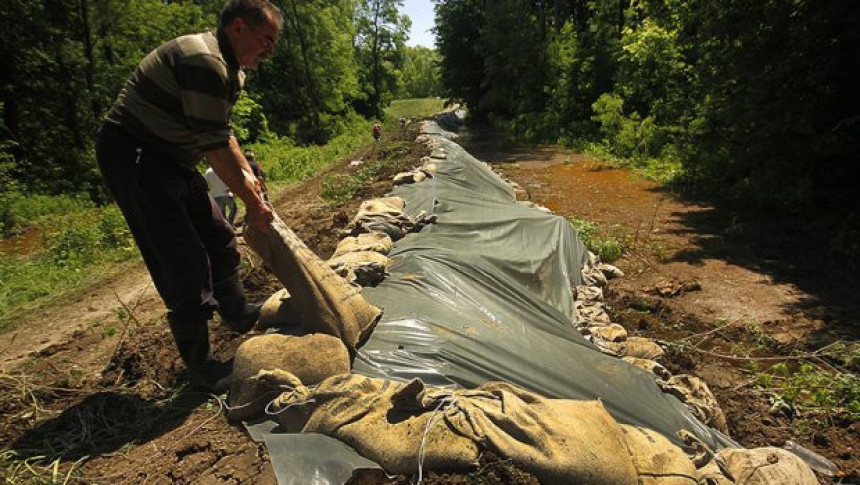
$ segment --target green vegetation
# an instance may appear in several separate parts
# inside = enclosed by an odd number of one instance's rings
[[[444,101],[438,98],[414,98],[412,99],[402,99],[393,101],[390,106],[386,108],[385,113],[387,117],[393,120],[397,120],[401,117],[411,120],[425,119],[443,110]]]
[[[597,223],[588,220],[577,218],[570,218],[569,221],[575,230],[580,239],[589,250],[599,256],[601,261],[609,263],[620,259],[625,250],[624,237],[619,227],[614,227],[609,231],[601,231]]]
[[[0,331],[15,321],[14,317],[33,309],[47,301],[59,298],[82,283],[92,281],[98,274],[110,274],[110,268],[117,264],[138,257],[138,253],[126,224],[117,208],[112,205],[99,209],[93,208],[83,209],[79,207],[70,214],[45,216],[37,220],[43,235],[45,249],[32,254],[18,255],[0,255]]]
[[[797,2],[782,0],[718,3],[704,1],[648,0],[638,2],[607,0],[553,0],[549,2],[441,0],[437,5],[437,42],[445,96],[463,100],[474,119],[489,121],[524,140],[557,142],[586,149],[635,168],[660,181],[673,183],[699,197],[706,196],[776,211],[802,221],[838,212],[845,214],[828,222],[833,248],[855,262],[860,260],[860,221],[856,210],[843,210],[850,205],[859,166],[853,162],[858,144],[857,92],[854,77],[842,66],[851,65],[856,39],[856,14],[845,1]]]
[[[772,366],[764,372],[757,374],[755,385],[769,393],[774,412],[786,412],[804,419],[814,419],[821,414],[831,419],[843,419],[851,421],[860,421],[860,376],[847,372],[827,370],[806,361],[797,366],[790,366],[783,362]]]
[[[352,174],[344,174],[334,173],[323,176],[321,183],[321,196],[329,205],[342,205],[348,201],[363,187],[373,180],[392,176],[403,169],[402,156],[409,150],[408,143],[395,141],[384,141],[377,152],[373,153],[373,158],[367,161]]]

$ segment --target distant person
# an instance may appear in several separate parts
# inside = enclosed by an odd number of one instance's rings
[[[221,10],[216,31],[182,36],[166,42],[145,56],[123,87],[99,131],[96,152],[98,165],[130,228],[155,285],[166,306],[168,324],[193,386],[220,391],[232,365],[218,360],[210,353],[208,322],[216,309],[227,327],[236,332],[247,332],[256,323],[261,305],[248,303],[239,273],[240,259],[236,234],[208,194],[206,180],[194,167],[204,157],[228,188],[245,202],[247,224],[265,233],[274,216],[271,207],[265,203],[258,180],[252,174],[230,126],[231,111],[243,87],[246,68],[256,69],[263,59],[272,56],[284,20],[280,10],[267,0],[226,0]]]
[[[382,128],[380,124],[378,123],[374,123],[372,127],[372,135],[375,141],[378,142],[380,141]]]
[[[401,116],[399,119],[399,125],[401,130],[406,128],[406,118]]]
[[[253,175],[255,176],[260,183],[264,200],[269,203],[268,191],[265,179],[265,174],[261,164],[256,160],[254,152],[250,150],[245,150],[244,155],[248,163],[252,170]]]
[[[221,213],[229,223],[233,227],[238,208],[232,193],[211,167],[205,171],[204,177],[208,186],[210,194],[218,207]]]

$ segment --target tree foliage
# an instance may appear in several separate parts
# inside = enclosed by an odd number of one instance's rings
[[[98,127],[126,79],[146,53],[175,36],[215,29],[223,0],[5,0],[0,8],[0,61],[4,67],[0,72],[0,178],[3,182],[1,197],[9,197],[10,192],[55,194],[84,192],[97,202],[105,199],[102,182],[95,165],[93,145]],[[244,142],[258,143],[279,138],[278,143],[322,143],[355,125],[354,112],[378,117],[381,107],[401,89],[405,34],[410,22],[397,11],[403,1],[359,0],[272,0],[285,14],[284,28],[273,58],[248,75],[245,93],[233,113],[236,132]],[[416,77],[428,69],[430,55],[422,53],[410,65],[410,90],[427,92],[433,89]]]
[[[476,118],[491,118],[527,138],[568,142],[597,141],[620,157],[641,162],[673,160],[682,165],[685,179],[756,201],[763,206],[795,209],[826,201],[828,208],[849,203],[850,183],[857,171],[859,90],[855,89],[857,65],[852,56],[860,44],[860,7],[836,0],[764,0],[757,2],[711,2],[703,0],[435,0],[442,83],[447,95],[464,101]]]
[[[405,44],[411,21],[408,17],[399,13],[399,9],[403,4],[403,0],[357,0],[357,8],[355,18],[356,33],[354,41],[356,59],[361,67],[361,85],[365,96],[355,105],[359,113],[378,118],[382,116],[382,109],[389,104],[398,90],[399,72],[403,65]]]
[[[407,46],[404,51],[404,61],[401,76],[402,81],[398,98],[424,98],[442,95],[441,82],[439,72],[439,55],[434,49],[420,46],[412,47]]]

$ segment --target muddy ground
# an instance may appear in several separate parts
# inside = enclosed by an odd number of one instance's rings
[[[697,374],[709,383],[726,412],[732,437],[746,446],[781,445],[790,439],[831,459],[845,471],[844,484],[860,481],[860,466],[857,461],[860,422],[834,419],[826,414],[801,416],[782,410],[772,412],[768,394],[754,384],[756,369],[779,361],[771,357],[811,353],[835,341],[857,342],[858,293],[860,282],[841,264],[818,249],[813,228],[797,227],[766,214],[758,214],[683,201],[630,173],[553,147],[507,147],[491,134],[464,135],[462,145],[523,187],[532,201],[546,206],[561,216],[590,219],[625,242],[626,252],[616,264],[626,273],[609,291],[613,317],[633,334],[656,338],[668,344],[667,365],[671,371]],[[242,427],[228,424],[220,398],[183,388],[183,370],[164,322],[164,310],[143,268],[137,265],[111,281],[23,319],[16,329],[0,338],[0,451],[4,451],[1,471],[14,483],[46,482],[99,483],[276,483],[265,449],[248,438]],[[320,257],[329,257],[339,238],[337,233],[355,213],[360,201],[388,192],[392,174],[416,165],[424,150],[412,142],[414,131],[387,136],[382,143],[335,164],[329,172],[354,172],[350,159],[386,160],[375,181],[342,206],[327,205],[320,196],[320,181],[325,174],[286,189],[275,203],[277,212]],[[432,475],[426,483],[537,483],[535,479],[492,457],[487,457],[478,475]],[[262,299],[280,287],[255,256],[246,252],[243,272],[250,295]],[[212,325],[215,353],[228,358],[244,338],[231,333]],[[407,476],[393,481],[408,484]]]

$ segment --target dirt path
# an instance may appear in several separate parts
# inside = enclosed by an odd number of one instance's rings
[[[148,318],[165,310],[142,263],[124,264],[122,272],[112,279],[103,282],[88,290],[74,294],[65,301],[55,303],[23,318],[12,331],[0,335],[0,372],[6,372],[23,362],[28,357],[44,351],[50,347],[76,340],[82,346],[86,344],[80,340],[98,334],[112,334],[121,330],[129,319],[125,315],[130,313],[137,318]],[[104,349],[96,348],[82,354],[85,361],[80,364],[89,365],[88,358],[97,359],[105,354]],[[110,343],[101,338],[90,339],[88,344]]]
[[[274,483],[275,479],[264,447],[251,441],[242,428],[226,422],[220,398],[181,389],[182,369],[163,320],[165,312],[142,267],[137,267],[68,303],[45,309],[0,340],[0,434],[0,451],[11,448],[16,454],[0,463],[7,474],[20,482],[35,481],[35,475],[22,465],[23,459],[63,454],[59,470],[82,483]],[[672,342],[708,331],[709,341],[700,351],[723,354],[751,351],[785,355],[793,349],[814,349],[836,339],[855,339],[851,324],[859,313],[853,297],[860,285],[834,263],[810,255],[802,230],[794,233],[746,215],[682,201],[631,175],[559,149],[506,147],[490,134],[462,138],[463,145],[481,159],[503,163],[499,169],[529,192],[531,199],[563,216],[589,219],[625,241],[628,250],[617,264],[628,275],[614,283],[610,296],[614,317],[632,333]],[[751,386],[745,362],[726,361],[706,353],[670,351],[667,357],[670,371],[696,373],[707,380],[725,409],[733,436],[748,446],[779,445],[790,438],[833,459],[856,477],[860,470],[852,460],[860,432],[857,422],[826,423],[796,430],[796,417],[770,414],[767,399]],[[319,177],[288,188],[275,204],[279,214],[318,255],[328,257],[338,240],[337,232],[355,213],[359,201],[386,193],[394,172],[416,165],[423,151],[404,141],[414,139],[414,133],[353,157],[368,160],[381,156],[400,160],[343,206],[331,207],[320,198]],[[251,255],[246,257],[243,273],[251,296],[268,296],[279,286]],[[213,325],[215,353],[228,357],[243,339]],[[663,283],[683,289],[676,296],[662,297],[648,293]],[[48,477],[53,473],[50,459],[30,467]],[[352,172],[345,160],[330,169],[336,172]],[[692,280],[698,282],[699,291],[683,291]],[[713,332],[715,326],[728,323],[725,331]],[[441,478],[431,483],[464,483]]]

